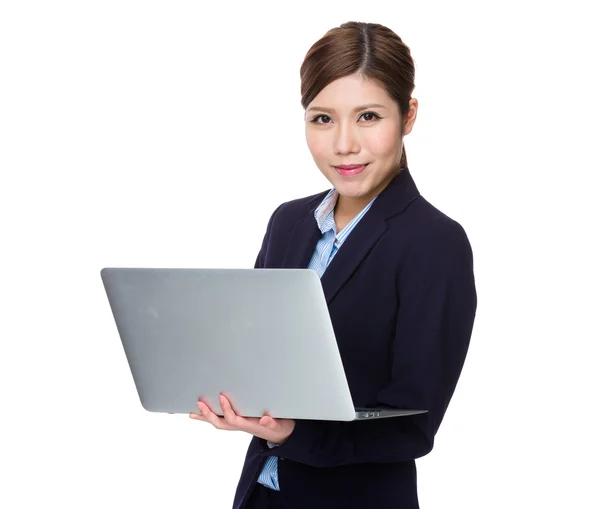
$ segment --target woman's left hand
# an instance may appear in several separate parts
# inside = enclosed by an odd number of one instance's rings
[[[229,401],[224,395],[220,395],[219,400],[224,416],[221,417],[216,414],[204,403],[200,401],[197,404],[200,414],[190,413],[189,417],[198,420],[208,422],[218,429],[225,430],[244,431],[276,444],[281,444],[290,436],[295,426],[295,421],[291,419],[274,419],[266,414],[260,418],[255,417],[245,418],[235,414]]]

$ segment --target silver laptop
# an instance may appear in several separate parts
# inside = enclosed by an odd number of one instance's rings
[[[142,406],[152,412],[185,413],[197,411],[196,403],[201,397],[218,414],[223,415],[217,398],[221,391],[228,395],[236,412],[245,417],[260,417],[266,412],[277,418],[347,421],[419,414],[427,410],[365,408],[357,409],[353,404],[319,276],[312,269],[209,269],[103,268],[101,276]]]

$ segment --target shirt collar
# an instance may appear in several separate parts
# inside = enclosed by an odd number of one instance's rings
[[[315,209],[314,216],[321,232],[324,233],[334,227],[333,217],[333,213],[339,194],[335,188],[332,188],[325,197],[319,206]]]

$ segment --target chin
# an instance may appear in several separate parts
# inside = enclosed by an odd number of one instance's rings
[[[365,196],[369,193],[370,189],[368,188],[362,188],[362,187],[358,189],[354,187],[341,185],[342,186],[336,187],[340,195],[344,196],[346,198],[361,198]]]

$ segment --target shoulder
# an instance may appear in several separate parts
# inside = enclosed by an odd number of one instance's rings
[[[394,252],[393,259],[397,288],[404,298],[413,299],[417,295],[441,296],[449,288],[470,288],[473,285],[473,252],[466,231],[458,221],[444,213],[420,196],[401,214],[392,218],[394,225],[390,228],[394,240],[388,251]],[[467,289],[464,293],[471,292]]]
[[[426,200],[423,196],[420,196],[400,213],[388,218],[388,231],[384,242],[386,249],[394,259],[397,267],[403,272],[416,270],[433,272],[434,267],[440,268],[444,267],[448,268],[459,260],[461,264],[471,265],[473,256],[470,241],[464,228],[458,221],[446,214]]]
[[[390,225],[398,230],[402,230],[413,249],[432,247],[459,242],[468,242],[466,231],[460,223],[427,201],[423,196],[419,196],[399,215],[390,219]]]
[[[463,241],[467,239],[466,231],[460,223],[437,208],[430,203],[423,199],[422,209],[427,212],[423,214],[423,221],[418,231],[419,234],[415,240],[423,242],[436,242],[436,238],[445,241],[452,241],[456,242]]]

